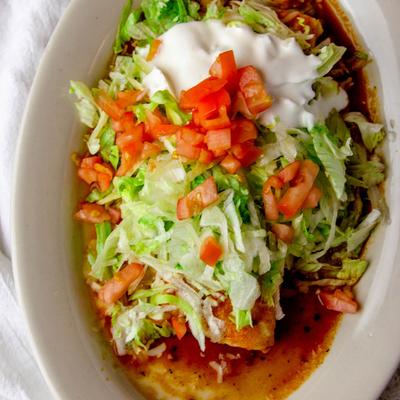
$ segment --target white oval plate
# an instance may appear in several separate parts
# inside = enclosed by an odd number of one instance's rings
[[[13,222],[13,262],[18,292],[31,332],[33,348],[42,371],[54,394],[61,399],[103,400],[136,399],[142,398],[114,365],[109,353],[95,337],[100,335],[93,330],[93,317],[81,274],[81,261],[82,253],[79,229],[73,222],[71,217],[77,200],[75,171],[69,155],[80,146],[82,132],[68,90],[69,80],[74,79],[93,84],[105,71],[120,11],[125,0],[73,0],[59,24],[45,52],[33,86],[21,129],[15,178]],[[321,367],[292,395],[290,399],[327,400],[365,400],[377,398],[395,369],[400,355],[400,321],[398,314],[400,299],[399,239],[400,211],[399,201],[400,197],[400,137],[391,132],[400,127],[399,42],[395,48],[394,39],[400,37],[398,18],[400,14],[400,3],[393,0],[343,0],[342,4],[374,56],[376,63],[370,71],[381,95],[382,106],[389,133],[386,149],[389,174],[387,185],[387,199],[391,212],[391,224],[380,226],[367,253],[372,263],[357,289],[363,308],[357,315],[345,317],[330,353]]]

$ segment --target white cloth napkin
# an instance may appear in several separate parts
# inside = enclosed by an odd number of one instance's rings
[[[51,395],[32,355],[28,340],[29,334],[16,299],[11,266],[10,257],[10,217],[11,189],[16,142],[20,123],[29,90],[40,58],[52,32],[63,11],[70,0],[0,0],[0,119],[1,123],[0,134],[0,400],[52,400]],[[391,400],[400,399],[400,376],[398,372],[382,396],[380,400]]]

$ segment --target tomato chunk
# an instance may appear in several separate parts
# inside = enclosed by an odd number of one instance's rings
[[[157,143],[144,142],[142,151],[141,158],[144,159],[155,157],[161,152],[161,148],[160,145],[156,144]]]
[[[185,141],[185,142],[194,146],[201,144],[204,140],[204,135],[195,131],[196,130],[186,127],[182,127],[180,131],[180,135],[181,139]]]
[[[213,177],[209,177],[202,183],[192,190],[189,194],[182,198],[178,200],[177,207],[177,218],[180,220],[186,219],[198,214],[205,208],[211,204],[218,200],[218,194],[216,185],[215,181]]]
[[[285,224],[273,224],[271,228],[271,231],[275,234],[277,238],[288,244],[289,244],[293,241],[294,235],[294,231],[293,227],[290,226]]]
[[[214,157],[212,152],[205,149],[201,149],[200,152],[199,158],[198,160],[203,163],[206,164],[210,164],[213,160]]]
[[[227,81],[231,84],[233,84],[235,80],[237,68],[236,65],[234,54],[232,50],[230,50],[220,53],[215,62],[211,66],[209,71],[210,75],[221,79],[225,79]]]
[[[269,108],[272,104],[272,97],[268,95],[265,89],[264,83],[259,73],[254,66],[246,66],[238,70],[238,83],[240,92],[243,94],[246,104],[251,114],[255,116]]]
[[[132,121],[132,126],[128,126],[130,127],[122,133],[117,135],[116,140],[116,144],[122,152],[124,151],[132,146],[136,145],[142,142],[143,135],[144,131],[144,126],[142,123],[134,126]]]
[[[321,302],[327,309],[339,312],[348,313],[356,313],[359,307],[351,292],[346,291],[339,289],[337,289],[333,292],[322,290],[317,293],[317,294]]]
[[[231,127],[232,131],[232,144],[240,144],[257,138],[257,129],[255,123],[250,120],[243,118],[239,118],[231,122],[233,123]]]
[[[221,161],[220,165],[229,173],[232,174],[234,174],[240,169],[241,165],[240,161],[236,159],[233,155],[229,154]]]
[[[219,91],[207,96],[202,100],[199,103],[197,108],[198,112],[198,116],[200,120],[203,120],[212,117],[219,114],[219,110],[223,105],[228,110],[231,104],[231,99],[227,90],[221,89]]]
[[[121,153],[121,163],[116,173],[116,176],[124,176],[130,173],[134,168],[138,162],[140,158],[140,156],[143,146],[142,142],[135,142],[128,146],[124,148],[124,149]]]
[[[75,218],[85,222],[93,223],[93,224],[97,223],[101,223],[105,221],[109,221],[111,218],[110,214],[107,211],[103,206],[97,204],[87,203],[82,203],[79,211],[75,214]]]
[[[264,210],[265,218],[268,220],[275,221],[279,218],[279,214],[278,205],[275,194],[271,190],[272,188],[277,189],[282,189],[283,183],[279,178],[275,176],[270,176],[264,184],[262,194]]]
[[[291,163],[284,168],[278,173],[278,177],[282,180],[283,183],[287,183],[293,180],[297,174],[299,170],[301,163],[301,162],[297,160]]]
[[[147,61],[151,61],[156,55],[162,42],[158,39],[154,39],[151,44],[150,47],[148,54],[146,58]]]
[[[106,282],[99,292],[99,297],[101,301],[108,305],[114,303],[120,299],[125,293],[131,285],[135,283],[139,284],[143,277],[145,272],[145,269],[143,265],[137,263],[129,264],[116,273],[113,278]]]
[[[118,107],[123,109],[127,107],[135,104],[144,97],[145,93],[144,91],[140,90],[125,90],[127,91],[122,91],[117,93],[117,99],[115,103]]]
[[[210,266],[214,266],[221,257],[223,252],[222,246],[219,243],[213,236],[208,236],[202,243],[200,249],[200,259],[205,263]]]
[[[106,92],[102,91],[100,91],[96,98],[95,97],[96,102],[101,109],[110,117],[114,120],[119,120],[123,115],[124,111],[120,108],[119,108],[115,102]]]
[[[300,210],[310,191],[319,172],[319,166],[310,160],[304,160],[302,162],[295,180],[295,186],[289,187],[278,203],[278,210],[283,213],[286,218],[293,217]]]
[[[211,130],[207,132],[205,140],[209,150],[214,151],[223,151],[228,150],[231,146],[231,132],[230,128]]]
[[[243,167],[247,167],[252,164],[260,157],[262,153],[261,149],[256,147],[253,143],[249,142],[247,142],[242,144],[242,147],[243,153],[240,159],[241,163]]]
[[[171,323],[176,335],[180,341],[183,338],[187,332],[186,322],[185,321],[184,317],[180,316],[173,316],[171,319]]]
[[[226,128],[231,126],[231,122],[228,116],[226,106],[221,106],[218,111],[218,116],[214,118],[208,119],[200,119],[200,123],[202,127],[208,130],[215,129],[219,129]]]
[[[220,90],[227,84],[227,80],[213,77],[209,77],[190,89],[186,91],[182,91],[180,98],[180,107],[183,109],[192,109],[197,107],[199,102],[207,96]]]
[[[313,186],[310,191],[305,201],[302,206],[303,209],[312,208],[310,209],[317,207],[319,201],[322,196],[322,192],[321,191],[318,187],[314,186]]]

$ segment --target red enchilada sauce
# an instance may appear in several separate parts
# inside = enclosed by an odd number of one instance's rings
[[[267,354],[255,351],[250,351],[213,343],[207,340],[205,353],[201,353],[195,339],[188,334],[180,341],[175,337],[166,340],[167,349],[160,359],[152,358],[145,362],[139,362],[129,357],[120,357],[136,385],[149,399],[177,398],[182,399],[205,399],[207,393],[212,392],[210,399],[282,399],[295,390],[324,359],[330,348],[334,334],[340,318],[340,314],[328,310],[321,306],[314,293],[296,295],[281,302],[286,316],[277,324],[275,344]],[[224,366],[223,383],[217,383],[217,372],[210,365],[210,361]]]

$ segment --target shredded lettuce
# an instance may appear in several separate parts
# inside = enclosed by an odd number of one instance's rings
[[[107,238],[110,234],[112,230],[111,225],[108,221],[98,224],[95,225],[96,235],[96,250],[97,254],[101,253],[104,247],[104,244]]]
[[[179,106],[174,98],[171,93],[166,90],[162,90],[155,93],[151,98],[151,102],[159,105],[163,105],[165,108],[166,114],[168,118],[173,124],[178,125],[186,125],[191,119],[191,115],[187,114],[180,110]]]
[[[96,104],[93,96],[90,90],[84,83],[77,81],[70,81],[70,93],[75,94],[78,100],[75,104],[78,111],[81,122],[90,128],[95,128],[98,122],[99,118],[99,110]]]
[[[345,122],[353,123],[357,125],[360,131],[363,142],[366,148],[370,151],[372,151],[378,146],[385,136],[384,125],[368,122],[364,115],[358,112],[352,112],[345,115]]]
[[[222,19],[225,13],[225,8],[222,6],[220,1],[216,0],[213,0],[207,4],[207,7],[206,12],[203,18],[203,20],[216,19]]]
[[[366,270],[368,266],[368,262],[366,260],[350,259],[344,259],[341,270],[337,274],[338,279],[346,280],[348,285],[352,285],[356,284],[358,280],[359,280]]]
[[[113,129],[108,125],[102,132],[100,139],[100,153],[104,161],[111,163],[115,170],[118,168],[119,160],[119,150],[115,143],[115,133]]]
[[[346,200],[345,185],[346,181],[345,170],[345,159],[353,154],[352,153],[350,146],[351,139],[349,138],[345,145],[339,148],[334,139],[325,126],[321,125],[316,125],[311,131],[314,147],[317,155],[324,167],[324,171],[332,186],[338,199],[341,200]]]
[[[321,63],[317,70],[317,71],[321,77],[329,73],[334,66],[342,57],[346,51],[346,47],[340,46],[331,43],[323,47],[320,51],[319,56]]]
[[[184,313],[189,323],[189,326],[193,335],[199,343],[200,350],[203,351],[205,350],[205,337],[200,317],[194,310],[190,304],[186,301],[176,296],[168,294],[160,294],[152,297],[151,302],[156,305],[165,304],[170,304],[175,306]]]
[[[347,249],[350,253],[355,250],[366,241],[366,240],[375,226],[376,226],[379,221],[381,217],[381,213],[378,209],[373,209],[362,222],[358,225],[356,229],[353,230],[348,239],[347,244]]]
[[[271,263],[271,268],[267,273],[262,276],[261,281],[261,296],[263,300],[267,305],[271,307],[275,306],[275,296],[278,291],[280,286],[283,281],[283,274],[284,260],[276,260]]]
[[[294,32],[282,22],[281,22],[276,13],[271,7],[269,7],[259,0],[244,0],[236,3],[238,6],[237,11],[242,18],[243,21],[255,31],[261,33],[270,33],[282,39],[294,37],[304,49],[310,47],[307,42],[308,36],[300,32]]]
[[[234,314],[235,318],[235,322],[236,328],[238,331],[247,326],[253,326],[252,323],[252,318],[251,311],[249,310],[235,310]]]

